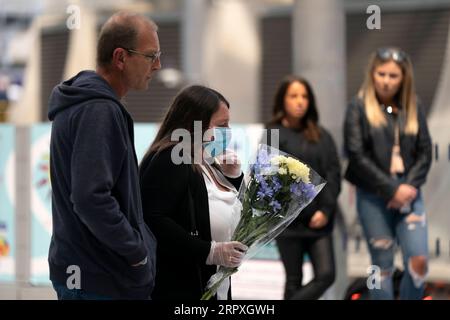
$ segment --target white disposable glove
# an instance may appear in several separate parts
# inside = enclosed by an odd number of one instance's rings
[[[211,241],[211,247],[210,252],[206,261],[206,264],[211,265],[216,265],[233,268],[237,267],[241,264],[246,251],[247,251],[248,247],[239,242],[235,241],[227,242],[219,242]]]
[[[238,178],[241,174],[241,164],[239,159],[237,155],[234,151],[230,149],[226,149],[222,154],[216,156],[217,161],[224,175],[230,178]]]

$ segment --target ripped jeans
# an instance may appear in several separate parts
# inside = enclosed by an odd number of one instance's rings
[[[394,293],[392,276],[394,269],[394,251],[396,243],[400,246],[403,258],[404,271],[400,286],[400,299],[421,299],[424,294],[424,283],[426,275],[417,273],[412,266],[411,258],[419,256],[428,258],[428,244],[426,215],[422,195],[419,189],[416,198],[411,204],[410,210],[406,213],[402,213],[398,210],[386,209],[387,203],[380,197],[357,188],[357,211],[366,239],[371,257],[372,264],[379,267],[381,271],[380,289],[374,288],[369,290],[371,299],[394,299]]]

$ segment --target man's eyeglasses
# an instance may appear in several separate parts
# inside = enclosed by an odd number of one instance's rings
[[[161,51],[158,51],[152,54],[147,54],[137,51],[133,49],[123,48],[124,49],[130,53],[132,53],[144,56],[146,58],[152,63],[153,63],[158,59],[159,59],[161,55]]]
[[[408,56],[405,52],[394,48],[378,48],[376,52],[378,57],[383,60],[387,60],[391,59],[397,62],[403,62],[407,60]]]

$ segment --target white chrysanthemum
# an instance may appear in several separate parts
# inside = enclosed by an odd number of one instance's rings
[[[289,157],[288,157],[286,161],[287,166],[290,174],[292,175],[293,179],[299,179],[306,183],[310,183],[309,174],[310,169],[304,164],[301,162],[293,158]]]
[[[286,168],[282,167],[281,166],[278,170],[278,173],[281,175],[286,175],[288,172]]]
[[[284,156],[278,155],[280,156],[276,156],[270,159],[271,164],[276,166],[280,166],[281,164],[286,163],[287,158]]]

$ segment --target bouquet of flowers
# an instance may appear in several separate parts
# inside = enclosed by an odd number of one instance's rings
[[[255,255],[259,249],[271,241],[285,229],[314,198],[319,193],[326,183],[319,175],[299,160],[268,145],[260,144],[257,152],[256,159],[250,167],[250,172],[245,181],[240,187],[239,198],[242,204],[242,208],[239,221],[234,231],[231,241],[238,241],[249,247],[243,259],[249,259]],[[214,296],[222,282],[239,269],[220,266],[218,270],[209,280],[202,300],[208,300]]]

